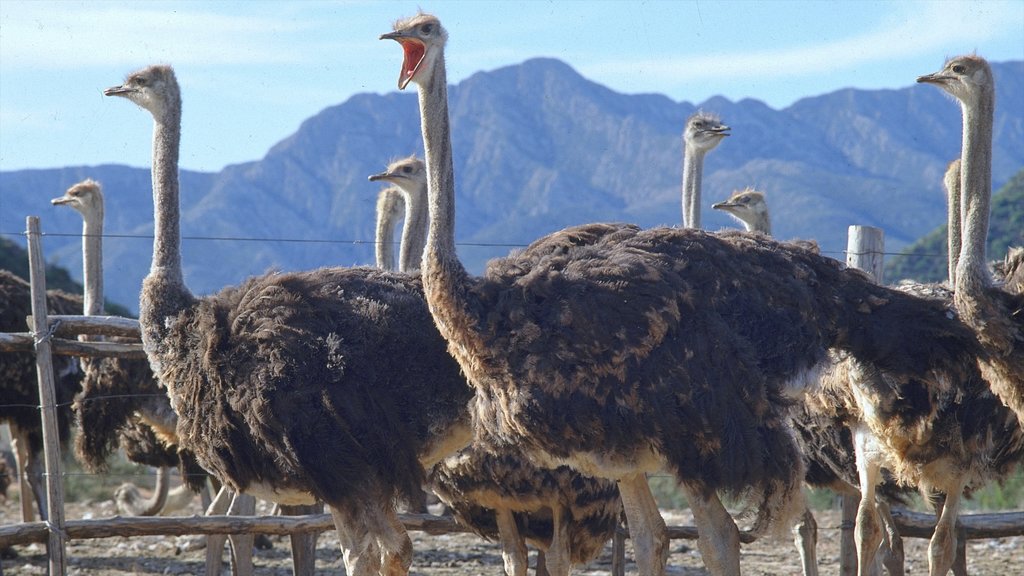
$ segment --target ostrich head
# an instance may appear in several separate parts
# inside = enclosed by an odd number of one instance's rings
[[[942,70],[934,73],[918,77],[916,82],[934,84],[965,104],[974,104],[982,94],[994,88],[993,76],[989,65],[983,58],[973,55],[966,55],[953,58],[947,61]]]
[[[51,200],[52,205],[67,205],[79,212],[85,221],[102,221],[104,210],[104,199],[100,184],[93,180],[87,179],[70,187],[63,196]]]
[[[382,180],[399,186],[407,192],[414,192],[426,183],[427,178],[425,165],[423,161],[414,155],[391,162],[385,171],[368,177],[369,181],[378,181]]]
[[[763,193],[748,187],[742,190],[735,191],[728,200],[713,204],[711,208],[726,212],[744,224],[748,230],[757,230],[757,224],[768,220],[768,207]]]
[[[398,88],[404,90],[410,81],[420,83],[428,79],[418,76],[420,71],[433,69],[434,59],[442,57],[443,51],[438,48],[443,48],[447,40],[447,33],[435,16],[421,13],[410,18],[397,21],[393,27],[393,32],[381,35],[379,39],[394,39],[402,45],[404,54],[404,59],[398,83]]]
[[[730,128],[722,123],[718,117],[712,114],[703,112],[697,112],[688,119],[684,133],[684,140],[688,146],[693,146],[697,151],[706,152],[716,147],[724,137],[728,136]]]
[[[180,104],[180,95],[177,81],[172,67],[168,65],[153,65],[130,74],[122,85],[109,88],[103,92],[108,96],[119,96],[124,97],[150,112],[156,117],[162,116],[167,106],[175,100]]]

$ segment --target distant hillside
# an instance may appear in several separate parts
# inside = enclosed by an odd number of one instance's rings
[[[0,268],[11,272],[27,281],[29,277],[28,251],[7,238],[0,237]],[[83,294],[83,286],[74,280],[66,269],[53,264],[46,264],[45,275],[47,289],[58,289],[74,294]],[[124,306],[107,301],[104,308],[108,314],[131,317],[129,309]]]
[[[697,109],[718,113],[733,133],[705,159],[703,219],[708,230],[736,225],[709,205],[750,184],[765,191],[772,207],[774,231],[779,238],[814,238],[826,253],[842,258],[849,224],[883,227],[889,251],[897,251],[944,223],[943,169],[960,151],[960,110],[942,91],[907,80],[907,87],[896,90],[844,90],[803,99],[780,111],[751,98],[736,103],[719,96],[700,103],[678,102],[657,94],[624,95],[585,79],[562,61],[536,58],[517,65],[475,74],[449,89],[457,194],[457,239],[460,256],[472,272],[480,272],[487,260],[565,226],[597,221],[631,221],[643,226],[679,223],[683,123]],[[257,161],[230,166],[215,174],[182,172],[182,248],[186,282],[195,293],[205,294],[272,268],[294,270],[329,265],[371,264],[374,200],[378,186],[366,181],[392,158],[422,151],[416,95],[412,92],[357,95],[310,118]],[[71,211],[52,208],[48,200],[86,176],[102,181],[107,199],[106,284],[110,298],[133,305],[150,260],[152,215],[149,167],[99,166],[0,172],[0,232],[22,244],[25,214],[41,215],[47,258],[67,267],[78,277],[80,219]],[[1024,165],[1024,62],[993,63],[997,82],[993,182],[999,188]],[[151,141],[135,131],[117,146],[151,147]],[[124,122],[150,123],[141,111],[125,109]]]
[[[1004,258],[1009,246],[1024,246],[1024,169],[1022,169],[1004,186],[993,196],[988,245],[988,253],[990,260],[998,260]],[[944,224],[901,251],[902,255],[891,258],[887,263],[885,274],[887,281],[907,278],[927,282],[945,281],[947,274],[948,247],[947,242],[947,225]]]

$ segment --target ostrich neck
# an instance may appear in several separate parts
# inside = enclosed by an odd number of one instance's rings
[[[178,314],[193,302],[192,294],[184,287],[180,256],[178,154],[180,135],[180,106],[170,106],[163,116],[156,119],[154,131],[152,176],[154,209],[154,233],[153,256],[150,272],[144,280],[140,296],[140,321],[144,346],[156,373],[160,373],[159,361],[154,357],[156,344],[162,340],[167,331],[167,318]]]
[[[422,200],[426,195],[424,190],[420,189],[414,194],[409,194],[403,190],[403,196],[405,200],[406,212],[401,241],[400,254],[400,271],[405,272],[411,272],[419,269],[425,247],[425,243],[429,224],[429,215],[428,208]]]
[[[758,218],[750,222],[744,222],[747,231],[759,232],[769,236],[771,236],[771,227],[769,213],[761,213]]]
[[[425,295],[431,312],[441,333],[449,343],[449,350],[465,350],[479,348],[471,343],[478,340],[469,330],[478,325],[478,320],[471,311],[468,291],[468,274],[457,257],[454,236],[455,195],[453,162],[449,126],[446,77],[443,58],[438,58],[429,82],[419,86],[419,99],[428,183],[429,230],[422,262],[422,276]],[[457,355],[461,364],[465,360]]]
[[[173,280],[182,281],[180,253],[180,221],[178,159],[180,140],[180,113],[171,110],[161,119],[156,121],[154,129],[152,174],[153,186],[153,199],[155,208],[153,256],[150,275],[165,276]]]
[[[396,203],[400,195],[393,193],[393,188],[384,191],[385,196],[379,201],[376,228],[376,236],[375,241],[377,266],[385,270],[395,270],[393,237],[398,211],[397,207],[392,207],[392,203]]]
[[[947,196],[947,206],[948,212],[947,216],[948,276],[948,283],[951,289],[956,285],[956,270],[959,260],[962,246],[961,229],[961,193],[959,164],[955,169],[955,174],[947,174],[945,181]]]
[[[685,227],[699,229],[701,225],[701,216],[700,205],[702,169],[704,153],[696,150],[691,146],[685,144],[683,179],[683,222]]]
[[[83,281],[85,286],[84,297],[84,315],[101,315],[104,311],[103,299],[104,295],[102,264],[102,241],[104,214],[101,207],[97,214],[91,214],[84,218],[82,233],[83,267]]]
[[[964,299],[976,297],[991,284],[986,264],[986,248],[990,214],[992,131],[994,106],[994,100],[990,92],[980,99],[977,106],[963,106],[963,138],[960,191],[961,199],[962,245],[956,271],[956,292],[959,297],[962,290]]]

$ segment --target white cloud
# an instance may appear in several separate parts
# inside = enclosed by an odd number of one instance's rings
[[[782,49],[748,52],[680,55],[675,57],[633,60],[607,60],[580,66],[585,74],[600,77],[627,76],[641,69],[645,72],[667,80],[688,81],[733,78],[778,78],[803,76],[845,69],[876,62],[913,57],[936,52],[947,53],[951,49],[958,53],[972,50],[990,38],[1019,36],[1023,10],[1013,4],[997,5],[987,4],[978,9],[969,3],[929,3],[909,7],[906,12],[892,16],[878,29],[854,36],[827,42]]]
[[[226,15],[203,11],[203,4],[181,3],[170,4],[156,3],[119,4],[24,2],[9,2],[0,13],[0,24],[5,29],[0,41],[5,68],[63,69],[99,65],[122,65],[143,61],[170,61],[199,64],[285,63],[302,61],[305,57],[301,41],[306,32],[318,25],[315,21],[283,18],[278,15]]]

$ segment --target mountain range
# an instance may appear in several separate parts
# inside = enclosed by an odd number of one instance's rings
[[[628,221],[647,226],[681,222],[682,129],[687,117],[699,109],[718,114],[733,131],[704,161],[704,227],[713,230],[737,225],[709,206],[737,189],[753,186],[767,193],[776,237],[815,239],[825,253],[842,259],[849,224],[871,225],[885,229],[887,252],[896,252],[946,221],[942,176],[948,162],[959,155],[961,123],[959,105],[933,87],[914,85],[892,90],[847,89],[803,99],[779,111],[751,98],[735,102],[719,96],[694,105],[655,94],[626,95],[591,82],[557,59],[532,59],[517,65],[475,74],[449,89],[457,189],[457,237],[459,254],[472,272],[481,272],[485,261],[565,226],[596,221]],[[423,152],[415,93],[359,94],[310,118],[256,161],[229,166],[217,173],[181,172],[183,259],[187,284],[200,295],[270,269],[295,270],[321,266],[372,264],[376,186],[366,180],[393,158]],[[103,165],[0,172],[0,234],[22,245],[25,215],[41,215],[46,257],[80,274],[80,220],[74,211],[50,207],[49,200],[88,176],[102,182],[108,203],[104,255],[107,297],[136,310],[138,290],[151,256],[152,206],[149,168]],[[992,183],[999,188],[1024,166],[1024,60],[992,64],[998,82]],[[140,110],[138,122],[149,122]]]

